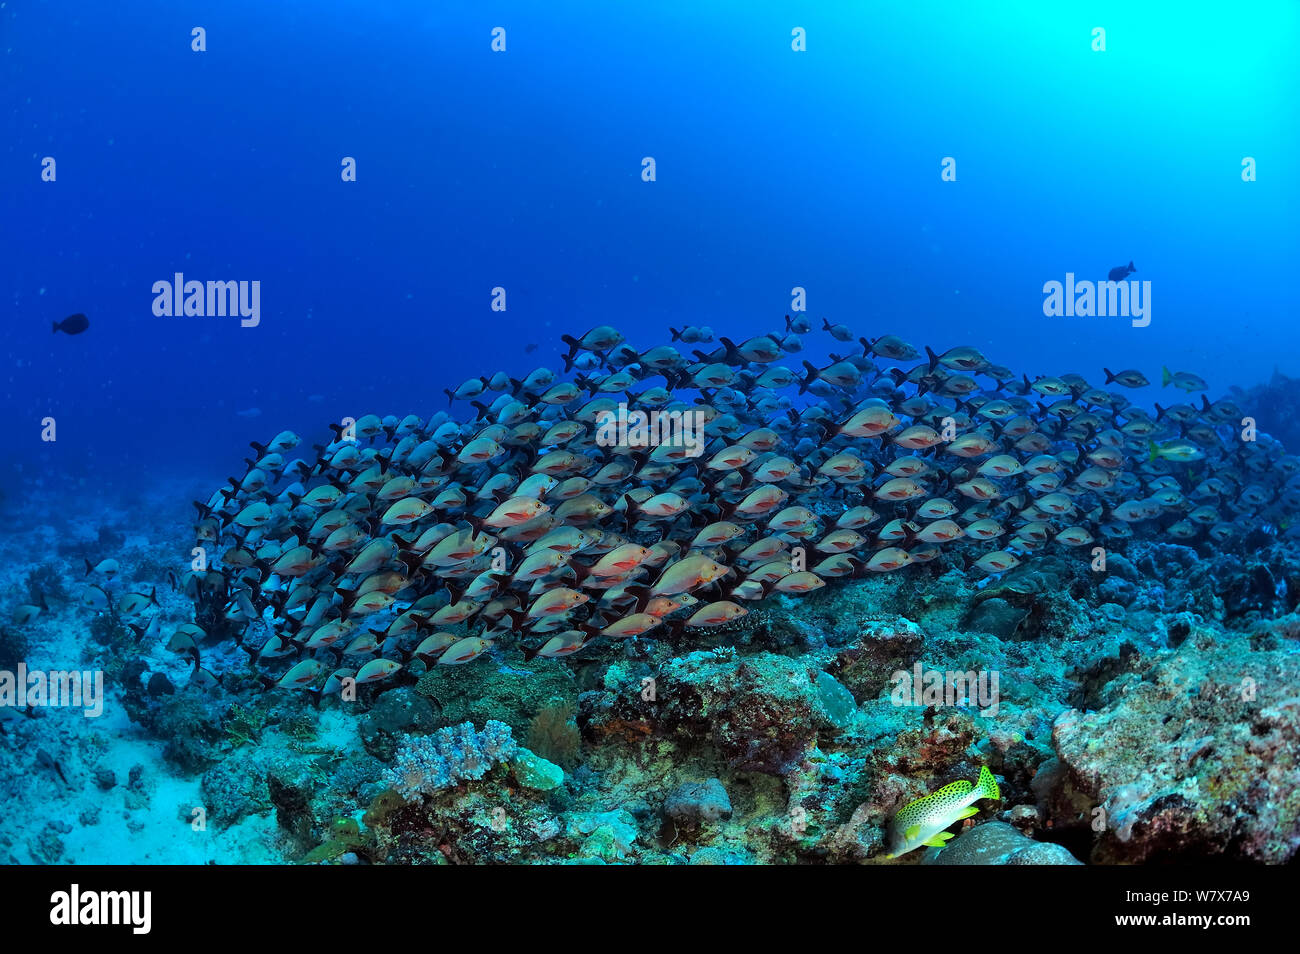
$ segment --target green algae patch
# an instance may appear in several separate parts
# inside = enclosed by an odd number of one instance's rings
[[[826,672],[820,671],[816,674],[815,683],[819,702],[824,713],[837,728],[844,728],[851,724],[857,711],[856,703],[851,692]]]
[[[564,772],[561,767],[521,747],[510,761],[509,766],[514,777],[523,787],[539,791],[549,791],[563,784]]]
[[[355,819],[345,818],[338,818],[331,823],[330,830],[331,838],[307,853],[299,863],[304,864],[317,864],[336,860],[348,852],[358,850],[366,844],[366,839]]]

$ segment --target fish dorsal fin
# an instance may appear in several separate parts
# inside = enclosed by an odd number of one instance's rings
[[[967,780],[960,780],[945,786],[934,793],[934,797],[938,800],[944,800],[968,795],[974,788],[973,783]]]

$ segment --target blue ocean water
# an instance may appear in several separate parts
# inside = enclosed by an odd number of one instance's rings
[[[1288,162],[1300,152],[1300,73],[1291,64],[1300,15],[1294,2],[1255,3],[1247,14],[1215,4],[679,3],[644,5],[412,2],[171,4],[7,3],[0,8],[3,97],[0,156],[5,374],[0,386],[14,432],[5,479],[91,475],[106,485],[169,474],[220,481],[247,451],[246,443],[290,426],[318,441],[327,422],[368,412],[427,415],[445,403],[441,391],[470,375],[556,363],[559,336],[609,322],[641,348],[667,340],[667,325],[706,324],[733,338],[779,328],[796,286],[805,289],[808,312],[872,337],[891,331],[938,349],[970,343],[1019,374],[1139,367],[1155,382],[1162,364],[1203,374],[1213,397],[1281,371],[1300,374],[1293,347],[1298,190]],[[1093,279],[1130,260],[1152,285],[1152,322],[1043,316],[1043,284],[1071,273]],[[260,281],[261,324],[247,329],[231,318],[155,317],[152,285],[179,272],[189,280]],[[50,334],[51,323],[77,311],[90,316],[91,330],[77,338]],[[39,421],[54,416],[59,440],[42,444]],[[341,181],[343,157],[356,159],[356,182]],[[191,50],[193,27],[206,30],[206,51]],[[1257,181],[1242,181],[1243,158],[1256,160]],[[56,181],[41,181],[44,157],[56,160]],[[506,289],[506,311],[492,311],[494,287]],[[506,51],[492,51],[493,28],[505,28]],[[643,158],[655,159],[656,181],[642,181]],[[943,159],[955,159],[956,181],[942,181]],[[1105,52],[1094,50],[1093,28],[1105,28]]]

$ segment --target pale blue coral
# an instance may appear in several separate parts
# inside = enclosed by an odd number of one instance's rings
[[[464,780],[481,778],[496,764],[509,760],[516,752],[518,747],[507,724],[489,719],[480,733],[471,722],[441,729],[429,735],[407,737],[398,750],[389,778],[393,788],[404,798],[411,801]]]

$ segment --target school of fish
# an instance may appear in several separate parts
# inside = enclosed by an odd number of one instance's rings
[[[348,680],[387,688],[435,665],[461,665],[492,654],[499,659],[570,656],[597,641],[664,635],[733,624],[761,600],[810,593],[839,578],[906,572],[933,561],[979,576],[999,576],[1045,550],[1089,556],[1135,535],[1229,548],[1257,527],[1273,533],[1300,506],[1299,461],[1265,435],[1248,434],[1241,410],[1229,400],[1171,403],[1147,412],[1123,392],[1152,386],[1139,370],[1106,371],[1100,387],[1078,374],[1019,378],[969,346],[920,351],[898,336],[860,337],[843,325],[786,316],[784,330],[735,342],[698,326],[672,330],[672,342],[638,351],[609,325],[565,337],[564,372],[539,368],[520,381],[498,371],[446,389],[447,407],[426,418],[366,415],[331,425],[333,440],[295,457],[301,439],[287,430],[254,447],[245,470],[196,507],[199,562],[177,585],[219,599],[237,640],[268,686],[333,693]],[[613,416],[633,412],[700,423],[699,442],[608,439]],[[203,630],[191,623],[171,635],[168,648],[193,657],[196,678],[214,678],[199,666]],[[822,367],[792,358],[814,331],[829,333],[839,351]],[[1199,376],[1163,370],[1163,385],[1192,395],[1207,388]],[[152,595],[126,594],[127,617],[152,605]],[[92,582],[86,602],[103,609],[109,594]]]

